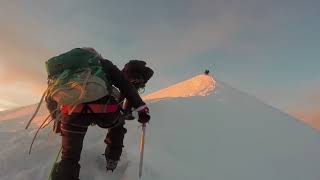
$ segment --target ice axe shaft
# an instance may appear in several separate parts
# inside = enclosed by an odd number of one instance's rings
[[[143,177],[142,176],[143,164],[144,150],[145,134],[146,125],[145,122],[142,126],[142,131],[140,141],[140,156],[139,171],[139,178]]]

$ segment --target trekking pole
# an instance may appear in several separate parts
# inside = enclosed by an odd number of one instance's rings
[[[140,142],[140,156],[139,171],[139,177],[141,180],[142,175],[143,161],[144,149],[145,135],[146,123],[143,123],[142,126],[142,130]]]

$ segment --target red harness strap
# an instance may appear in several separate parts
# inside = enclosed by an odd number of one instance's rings
[[[85,112],[88,113],[112,113],[117,111],[119,107],[117,104],[112,104],[108,105],[104,104],[87,104],[93,112]],[[65,114],[70,114],[68,113],[72,110],[72,106],[68,105],[62,105],[60,109],[61,112]],[[76,106],[72,112],[73,113],[82,113],[83,107],[84,109],[84,104],[79,104],[77,107]]]

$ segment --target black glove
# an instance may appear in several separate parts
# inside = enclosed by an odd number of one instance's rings
[[[143,123],[148,123],[150,119],[149,110],[149,108],[148,107],[144,105],[141,109],[139,107],[138,110],[139,108],[138,113],[138,117],[139,115],[138,122],[145,124]]]

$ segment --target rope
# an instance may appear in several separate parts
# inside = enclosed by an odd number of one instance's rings
[[[41,129],[43,129],[49,125],[54,119],[52,117],[49,122],[42,127]]]
[[[74,110],[81,102],[81,101],[83,98],[85,94],[85,90],[88,82],[91,75],[91,70],[89,67],[87,70],[87,74],[84,80],[81,89],[80,87],[81,92],[79,97],[78,100],[75,101],[72,105],[72,107],[68,114],[68,115],[72,115],[71,114]]]
[[[69,71],[65,70],[67,71],[65,71],[61,74],[59,75],[57,79],[54,83],[53,85],[49,85],[48,87],[43,94],[34,113],[28,122],[25,128],[26,129],[28,128],[33,120],[37,114],[45,97],[51,96],[53,94],[49,92],[51,91],[53,87],[57,85],[59,80],[64,79],[69,73]]]
[[[42,129],[43,129],[48,126],[51,122],[57,118],[59,118],[61,117],[57,117],[55,118],[51,118],[49,122],[42,127]],[[53,111],[52,112],[50,115],[54,114],[54,113],[58,112],[58,108],[57,108]],[[57,116],[57,115],[56,114],[56,116]],[[51,117],[52,117],[52,116],[51,115]]]
[[[60,82],[61,81],[66,78],[69,74],[70,70],[64,70],[56,79],[56,80],[51,79],[48,84],[49,84],[48,89],[48,95],[46,96],[52,97],[53,94],[56,93],[56,89],[55,91],[52,91],[54,87],[56,87]]]
[[[32,147],[36,138],[38,133],[39,133],[40,129],[42,129],[43,126],[51,116],[52,115],[48,115],[37,130],[34,136],[31,144],[29,148],[29,156],[31,153]]]
[[[26,130],[28,128],[33,120],[37,114],[45,97],[48,91],[48,89],[46,89],[46,90],[43,94],[34,113],[31,118],[28,122],[25,128]]]

